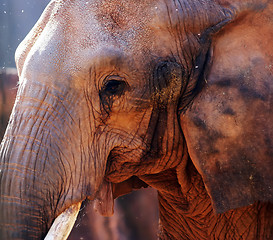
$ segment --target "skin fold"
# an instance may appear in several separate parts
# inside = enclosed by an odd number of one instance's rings
[[[0,178],[0,239],[43,239],[55,218],[72,205],[88,199],[95,201],[95,206],[102,215],[112,215],[114,198],[148,185],[158,190],[160,221],[159,239],[273,239],[273,194],[272,157],[273,153],[272,68],[272,21],[273,1],[221,1],[182,1],[152,0],[130,1],[106,1],[56,0],[51,2],[37,23],[16,51],[16,61],[20,79],[17,96],[8,127],[1,145]]]

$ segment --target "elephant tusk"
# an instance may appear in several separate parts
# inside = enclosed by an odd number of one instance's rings
[[[66,240],[68,237],[74,225],[81,206],[81,202],[78,203],[73,205],[69,208],[67,209],[56,218],[53,223],[44,240]]]

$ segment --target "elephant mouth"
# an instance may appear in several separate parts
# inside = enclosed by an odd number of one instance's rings
[[[148,185],[137,177],[133,176],[128,179],[124,181],[116,183],[104,180],[98,192],[94,201],[94,209],[98,212],[103,216],[112,216],[114,212],[114,199],[115,199],[120,196],[127,194],[135,190],[148,187]]]

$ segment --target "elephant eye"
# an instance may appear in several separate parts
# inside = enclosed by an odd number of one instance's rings
[[[119,96],[123,94],[127,85],[127,83],[125,81],[121,80],[108,80],[103,87],[103,93],[109,96],[111,96],[115,95]]]
[[[103,109],[107,112],[109,113],[110,112],[115,101],[125,93],[125,91],[129,89],[129,84],[122,78],[118,76],[110,76],[106,78],[102,87],[100,91],[99,90],[99,94]]]

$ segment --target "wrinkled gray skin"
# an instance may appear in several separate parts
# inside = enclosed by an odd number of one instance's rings
[[[16,61],[20,79],[17,97],[6,133],[1,145],[0,180],[0,239],[40,239],[45,236],[54,219],[68,207],[86,199],[98,199],[97,209],[104,215],[112,214],[112,198],[138,188],[149,185],[155,187],[159,193],[161,239],[268,239],[272,238],[272,204],[262,202],[273,201],[272,151],[273,147],[272,74],[272,1],[224,1],[218,0],[192,1],[144,0],[138,1],[56,0],[51,2],[36,25],[16,51]],[[249,207],[233,209],[253,204]]]

